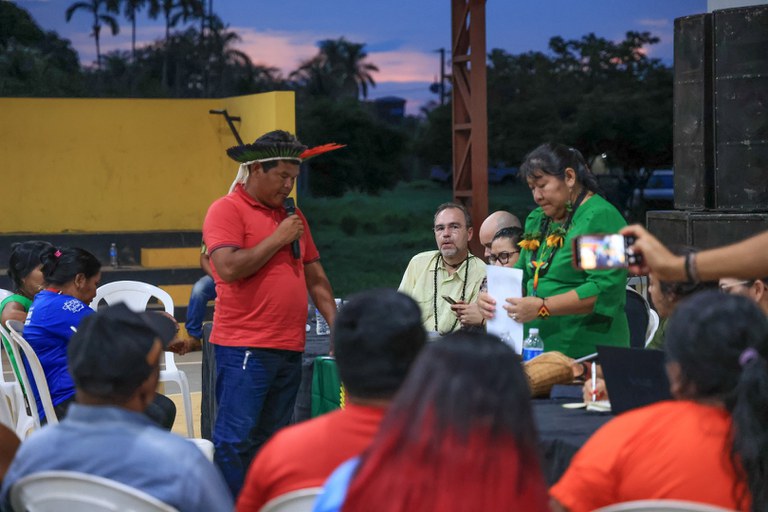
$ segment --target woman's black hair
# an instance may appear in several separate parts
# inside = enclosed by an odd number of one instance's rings
[[[665,348],[668,360],[679,364],[683,388],[689,390],[692,399],[714,399],[722,402],[732,416],[731,439],[731,462],[750,492],[753,511],[768,511],[768,406],[768,320],[760,308],[751,300],[743,296],[725,295],[706,290],[683,301],[673,313],[666,331]],[[734,490],[738,504],[744,502],[746,489],[741,485]]]
[[[496,232],[493,237],[492,241],[501,238],[505,238],[510,239],[512,244],[515,246],[520,242],[522,238],[523,232],[522,228],[516,226],[503,228]]]
[[[43,241],[39,241],[34,240],[11,244],[11,251],[7,273],[13,282],[17,291],[21,289],[22,285],[22,280],[28,276],[34,269],[42,264],[41,257],[45,250],[53,247],[50,243]]]
[[[548,142],[541,145],[529,153],[525,158],[520,168],[520,175],[523,180],[539,177],[542,173],[554,176],[561,180],[565,180],[565,169],[570,168],[575,170],[577,182],[593,193],[602,194],[601,189],[594,174],[590,170],[585,159],[577,149],[560,144]]]
[[[82,273],[86,278],[90,278],[97,274],[101,268],[101,263],[92,253],[80,248],[59,248],[51,247],[44,251],[41,257],[43,265],[42,272],[46,283],[57,285],[63,285],[72,281],[77,275]]]

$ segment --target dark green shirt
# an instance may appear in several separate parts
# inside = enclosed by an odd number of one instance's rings
[[[629,331],[625,310],[627,273],[626,269],[584,271],[575,269],[572,264],[572,241],[575,236],[586,234],[605,233],[617,233],[626,223],[618,211],[601,196],[593,195],[577,209],[563,245],[556,253],[544,277],[540,277],[537,296],[544,298],[575,290],[580,299],[598,296],[592,313],[579,315],[554,315],[544,319],[538,318],[525,325],[526,331],[532,327],[538,327],[547,352],[555,350],[575,358],[594,353],[598,344],[621,346],[629,346]],[[533,295],[533,269],[530,264],[532,251],[522,250],[516,267],[524,270],[523,286],[527,296]],[[525,233],[539,232],[543,213],[541,208],[536,208],[526,219]],[[538,257],[546,243],[544,236]]]

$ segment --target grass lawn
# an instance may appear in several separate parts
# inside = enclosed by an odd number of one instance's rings
[[[395,189],[375,197],[357,193],[348,193],[340,198],[323,198],[299,197],[299,204],[309,221],[315,242],[320,250],[323,266],[328,274],[337,297],[345,297],[356,292],[377,287],[396,288],[411,257],[419,252],[437,248],[431,227],[434,211],[438,205],[452,199],[451,188],[424,180],[399,184]],[[523,220],[535,206],[527,185],[516,183],[490,186],[489,212],[501,209],[509,210]],[[484,219],[473,219],[476,231]]]

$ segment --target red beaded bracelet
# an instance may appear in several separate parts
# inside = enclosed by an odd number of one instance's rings
[[[537,316],[542,318],[546,318],[550,316],[551,314],[547,306],[546,305],[546,298],[542,298],[542,306],[539,308]]]

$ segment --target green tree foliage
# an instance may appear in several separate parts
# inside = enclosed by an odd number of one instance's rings
[[[317,97],[305,102],[297,111],[299,137],[305,144],[316,145],[332,141],[347,144],[347,147],[309,161],[309,188],[314,196],[341,196],[348,190],[355,190],[374,195],[393,187],[403,178],[405,171],[403,160],[408,139],[401,130],[377,119],[368,106],[353,99],[335,100],[331,98]]]
[[[367,98],[368,86],[375,86],[375,81],[371,73],[378,72],[378,67],[371,63],[366,61],[367,54],[364,50],[365,44],[351,42],[342,37],[335,40],[325,40],[320,42],[318,54],[302,64],[291,76],[298,84],[301,89],[311,96],[320,96],[338,98]]]
[[[672,70],[656,59],[649,58],[643,49],[659,41],[648,33],[628,32],[624,40],[617,43],[589,34],[578,40],[565,40],[557,36],[550,40],[550,53],[530,52],[514,55],[500,49],[493,49],[488,56],[489,161],[517,165],[531,149],[548,140],[563,142],[578,148],[588,157],[608,153],[610,166],[623,167],[626,171],[624,188],[630,187],[638,168],[668,165],[672,160]],[[450,160],[450,113],[434,110],[428,115],[415,140],[418,155],[428,164],[446,165]]]
[[[452,154],[451,123],[452,117],[451,105],[449,103],[424,112],[425,118],[416,128],[414,140],[414,152],[417,157],[430,165],[437,165],[445,169],[451,168]]]
[[[489,54],[488,87],[490,160],[513,164],[521,161],[527,151],[546,140],[557,140],[575,146],[588,156],[607,152],[614,163],[632,171],[641,167],[668,164],[672,159],[672,71],[658,60],[649,58],[643,49],[659,40],[648,33],[628,32],[624,40],[616,43],[589,34],[578,40],[566,41],[559,37],[550,39],[550,56],[536,51],[514,56],[496,48]]]
[[[41,29],[26,11],[10,2],[0,1],[0,96],[78,96],[83,94],[83,85],[77,53],[73,50],[69,41],[59,38],[55,32],[46,32]]]

